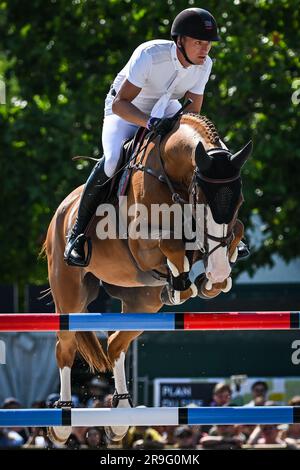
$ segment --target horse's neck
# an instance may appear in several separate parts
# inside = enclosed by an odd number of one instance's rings
[[[168,138],[162,150],[162,155],[166,172],[171,179],[177,182],[182,183],[188,186],[192,177],[195,166],[195,150],[200,139],[206,149],[214,146],[209,141],[202,136],[198,130],[187,124],[181,124],[179,128]]]

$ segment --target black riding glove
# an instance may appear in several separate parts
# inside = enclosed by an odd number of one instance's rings
[[[171,118],[160,118],[150,117],[147,123],[147,129],[153,131],[158,135],[164,136],[165,135],[171,131],[175,123],[173,119]]]

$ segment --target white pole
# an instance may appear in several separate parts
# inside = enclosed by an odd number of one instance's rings
[[[124,408],[110,409],[95,409],[72,409],[72,426],[126,426],[158,426],[163,424],[166,425],[178,425],[178,408],[138,408],[128,409]]]

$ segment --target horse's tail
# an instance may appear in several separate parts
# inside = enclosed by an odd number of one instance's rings
[[[38,254],[38,258],[45,257],[47,257],[47,238],[43,243],[43,244],[39,253]]]
[[[88,364],[92,372],[98,371],[99,372],[104,372],[108,370],[112,370],[112,366],[107,356],[103,350],[102,346],[95,333],[93,332],[76,332],[77,346],[79,352]]]
[[[92,372],[96,370],[100,372],[104,372],[108,370],[112,370],[112,366],[99,341],[95,333],[93,332],[76,332],[77,347],[78,351],[82,356],[88,364]],[[50,228],[53,223],[54,218],[53,218],[49,227],[45,242],[44,243],[40,252],[39,256],[47,256],[49,248],[49,238]]]

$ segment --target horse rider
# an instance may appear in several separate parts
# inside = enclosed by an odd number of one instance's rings
[[[68,265],[80,267],[87,266],[89,262],[84,249],[87,238],[85,232],[98,206],[105,201],[108,191],[107,181],[115,172],[123,142],[132,137],[140,126],[151,130],[155,129],[160,135],[164,135],[170,131],[174,123],[170,118],[181,108],[180,97],[190,98],[193,102],[187,107],[188,112],[200,113],[206,84],[209,78],[212,66],[212,61],[208,54],[214,41],[220,41],[217,24],[210,12],[200,8],[188,8],[179,13],[174,20],[171,29],[172,40],[154,40],[143,43],[135,50],[126,65],[117,75],[106,98],[102,136],[103,156],[94,167],[84,187],[81,197],[76,220],[68,235],[64,255],[64,259]],[[241,241],[240,257],[247,248]]]

